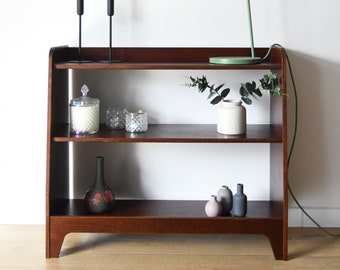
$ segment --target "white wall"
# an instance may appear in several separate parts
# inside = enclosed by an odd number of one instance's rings
[[[42,0],[22,1],[1,1],[0,6],[0,67],[2,100],[0,118],[2,125],[0,136],[0,177],[1,185],[0,224],[27,224],[44,223],[45,193],[46,118],[47,94],[47,65],[49,47],[60,45],[78,46],[78,18],[76,14],[76,0]],[[339,177],[340,124],[337,118],[339,114],[337,80],[340,73],[340,54],[336,53],[340,43],[340,37],[338,31],[340,2],[336,0],[321,1],[313,0],[257,0],[252,3],[255,46],[269,46],[274,43],[280,43],[288,49],[293,66],[299,93],[299,130],[290,172],[290,183],[295,194],[301,203],[323,226],[340,226],[340,200],[337,192],[340,188]],[[249,46],[245,5],[242,1],[222,0],[205,1],[201,0],[162,1],[158,0],[116,0],[116,13],[114,17],[114,46]],[[158,172],[147,170],[158,160],[157,155],[165,151],[172,155],[158,165],[165,170],[175,155],[167,145],[139,145],[133,150],[144,162],[137,167],[143,169],[139,174],[138,188],[131,181],[127,192],[115,181],[115,187],[120,196],[139,195],[146,197],[164,196],[168,198],[186,197],[203,199],[225,182],[233,188],[237,180],[244,182],[249,196],[253,199],[261,199],[267,197],[265,185],[268,177],[268,171],[226,169],[212,174],[214,164],[207,159],[189,162],[184,166],[180,163],[175,176],[189,178],[179,189],[177,183],[165,178]],[[106,0],[85,0],[85,12],[83,18],[83,46],[108,46],[108,18],[106,14]],[[186,114],[189,122],[197,120],[196,108],[200,108],[199,122],[214,122],[214,109],[197,92],[178,87],[186,73],[175,73],[168,75],[163,90],[166,96],[170,88],[186,93],[175,101],[185,103],[179,114]],[[198,155],[204,157],[210,153],[218,153],[219,165],[223,167],[226,162],[233,167],[240,166],[230,158],[223,159],[223,152],[236,149],[238,154],[247,153],[258,154],[260,163],[267,164],[266,154],[268,150],[266,145],[240,146],[203,146],[199,151],[191,145],[186,145],[183,159],[191,161]],[[178,114],[168,114],[173,111],[171,107],[158,102],[144,101],[140,105],[156,115],[154,121],[170,122],[179,120]],[[290,202],[290,226],[312,226],[296,207],[294,202]],[[265,101],[247,110],[259,112],[259,118],[251,118],[252,122],[262,121]],[[105,89],[105,83],[89,78],[87,83],[100,91]],[[243,79],[236,73],[226,74],[232,87]],[[153,80],[158,75],[152,72],[144,85],[155,92]],[[289,109],[293,110],[293,95],[290,87]],[[81,196],[81,188],[75,185],[75,196]],[[131,146],[121,145],[119,151],[131,150]],[[82,83],[82,78],[76,77],[75,89]],[[117,161],[111,155],[107,155],[107,160],[113,163]],[[241,75],[250,78],[258,74],[250,73]],[[160,178],[164,180],[161,185],[156,181]],[[136,81],[143,75],[137,73]],[[146,177],[151,177],[147,182],[142,180]],[[257,185],[259,181],[264,182],[262,186]],[[149,147],[147,152],[142,151],[145,147]]]

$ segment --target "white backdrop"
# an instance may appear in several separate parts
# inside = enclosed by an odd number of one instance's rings
[[[75,0],[26,0],[0,2],[0,66],[2,97],[0,118],[2,125],[0,136],[0,177],[1,185],[0,224],[44,224],[47,88],[47,64],[49,48],[58,45],[78,46],[78,19]],[[319,0],[256,0],[252,4],[255,46],[269,46],[274,43],[280,43],[287,48],[292,62],[299,92],[299,131],[290,172],[290,180],[292,188],[300,202],[324,226],[340,226],[339,171],[340,126],[338,118],[340,111],[337,101],[339,96],[337,80],[340,72],[340,55],[337,50],[340,44],[340,36],[338,32],[340,2],[336,0],[323,1]],[[138,174],[138,183],[128,182],[128,193],[121,185],[114,182],[115,189],[122,197],[132,195],[148,197],[185,198],[206,198],[222,184],[228,184],[233,188],[238,180],[246,184],[245,190],[251,199],[266,198],[268,172],[255,168],[268,163],[266,156],[268,150],[266,145],[237,146],[202,145],[202,150],[186,144],[183,160],[177,158],[176,146],[152,145],[139,145],[132,149],[143,162],[134,165],[142,169]],[[249,46],[245,1],[219,0],[206,1],[200,0],[163,1],[159,0],[115,0],[113,46]],[[167,99],[173,97],[169,91],[184,91],[176,102],[182,102],[183,106],[175,114],[170,102],[165,102],[156,90],[158,73],[148,74],[147,79],[141,81],[145,74],[137,74],[134,78],[153,99],[138,99],[138,104],[153,113],[154,121],[175,122],[185,114],[188,121],[214,122],[215,111],[204,98],[193,90],[179,87],[186,73],[173,72],[165,76],[162,92]],[[106,0],[85,0],[83,20],[83,46],[108,46],[108,18],[106,14]],[[259,157],[256,164],[248,170],[234,170],[239,167],[232,156],[224,159],[224,152],[235,149],[237,154],[255,154]],[[290,202],[290,226],[312,226],[294,205]],[[217,75],[216,81],[227,79],[231,86],[237,85],[245,77],[258,77],[253,73],[237,74]],[[266,121],[264,101],[248,110],[258,112],[250,121],[255,122]],[[108,79],[86,78],[91,87],[97,87],[99,92],[112,85]],[[77,90],[85,79],[77,74],[74,84]],[[95,148],[84,162],[92,163],[93,155],[103,150]],[[214,164],[207,156],[217,154],[219,164]],[[177,163],[177,171],[168,171],[168,163]],[[159,161],[158,155],[165,152],[170,153],[165,160]],[[108,162],[119,163],[112,155],[106,153]],[[293,108],[293,98],[290,86],[289,109]],[[75,197],[83,193],[78,184],[75,188]],[[125,151],[133,146],[120,145],[118,151]],[[161,170],[150,170],[156,161]],[[214,165],[225,169],[213,171]],[[179,183],[172,179],[188,179]]]

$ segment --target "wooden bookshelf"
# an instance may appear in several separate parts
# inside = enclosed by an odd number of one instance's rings
[[[236,136],[228,136],[216,133],[216,125],[184,124],[159,124],[149,125],[147,133],[135,134],[128,133],[123,130],[109,130],[102,124],[98,133],[92,135],[78,136],[70,134],[68,119],[69,70],[177,70],[186,69],[211,70],[271,70],[280,76],[281,86],[285,92],[286,84],[286,64],[283,50],[274,48],[265,62],[255,65],[241,65],[233,66],[208,64],[209,57],[221,55],[232,56],[249,55],[249,49],[243,48],[114,48],[113,55],[123,61],[119,63],[107,64],[99,61],[108,58],[108,48],[83,48],[83,59],[92,60],[91,64],[69,62],[77,59],[78,48],[60,47],[53,47],[49,54],[47,157],[46,192],[46,257],[58,257],[64,238],[68,233],[77,232],[138,233],[191,233],[214,234],[262,234],[267,236],[271,244],[276,259],[287,260],[287,151],[286,96],[270,98],[270,124],[260,125],[247,125],[247,134]],[[208,143],[266,143],[270,145],[270,197],[268,201],[248,201],[248,212],[246,218],[238,218],[231,216],[212,218],[204,216],[204,201],[133,200],[117,200],[113,212],[100,215],[92,215],[87,212],[83,200],[69,199],[69,142],[80,142],[86,147],[87,143]],[[268,48],[256,48],[256,55],[262,57],[267,53]]]

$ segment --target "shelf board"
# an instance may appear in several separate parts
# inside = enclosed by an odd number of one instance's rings
[[[56,47],[52,49],[53,55],[53,69],[60,69],[89,70],[127,70],[150,69],[160,69],[165,70],[174,69],[178,70],[185,69],[197,69],[204,70],[208,69],[255,70],[277,70],[281,69],[281,49],[277,48],[273,48],[268,58],[264,61],[258,64],[246,65],[218,65],[209,63],[209,58],[219,56],[250,56],[251,52],[250,48],[217,48],[219,47],[210,48],[202,47],[204,48],[194,47],[196,48],[182,47],[173,48],[165,47],[130,47],[112,48],[112,55],[113,59],[118,59],[122,62],[114,63],[106,63],[101,60],[107,60],[109,56],[109,49],[97,47],[82,47],[82,59],[91,61],[86,63],[77,63],[75,59],[79,59],[78,48],[72,47]],[[257,57],[262,58],[267,54],[269,48],[255,48],[255,53]]]
[[[242,135],[230,136],[217,133],[216,129],[216,125],[210,124],[149,124],[147,132],[141,133],[130,133],[123,130],[108,130],[104,124],[100,124],[100,129],[98,133],[90,135],[74,135],[70,133],[69,124],[59,125],[53,137],[53,141],[58,142],[157,142],[180,143],[240,143],[244,142],[259,143],[281,143],[282,141],[280,126],[268,125],[264,124],[258,125],[247,125],[247,133]]]
[[[64,200],[51,203],[51,216],[64,216],[101,217],[106,217],[126,219],[129,218],[140,218],[144,219],[151,218],[199,218],[210,219],[205,215],[204,208],[207,201],[166,200],[116,200],[113,211],[108,213],[95,215],[88,213],[85,203],[82,199],[73,199],[71,200]],[[244,219],[260,218],[262,219],[269,218],[282,219],[282,204],[271,201],[248,201],[247,209],[247,215]],[[223,219],[241,219],[232,216],[222,216],[216,218]]]
[[[208,62],[197,63],[191,62],[172,62],[174,63],[166,62],[144,62],[142,63],[134,62],[106,63],[97,62],[85,63],[79,63],[61,62],[54,65],[54,69],[62,69],[85,70],[146,70],[144,69],[151,70],[271,70],[280,69],[280,65],[273,63],[263,63],[252,65],[221,65],[211,64]]]

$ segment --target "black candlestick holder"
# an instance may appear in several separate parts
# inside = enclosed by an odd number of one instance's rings
[[[118,63],[123,61],[119,59],[113,59],[112,52],[112,18],[114,14],[114,0],[108,0],[107,3],[107,14],[109,17],[109,59],[107,60],[101,60],[101,62],[108,63]]]
[[[82,16],[84,12],[84,0],[77,0],[77,13],[79,17],[79,37],[78,54],[78,60],[72,60],[68,62],[77,63],[88,63],[92,61],[82,59]]]

